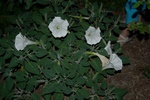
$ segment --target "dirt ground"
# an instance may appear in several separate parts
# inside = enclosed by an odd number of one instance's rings
[[[124,55],[130,59],[130,65],[125,65],[121,72],[116,74],[116,75],[108,77],[108,81],[110,85],[113,85],[120,88],[126,89],[129,92],[124,96],[124,100],[150,100],[150,78],[148,78],[143,74],[144,72],[144,68],[149,68],[150,70],[150,51],[149,53],[150,47],[150,39],[139,39],[137,35],[133,35],[131,38],[131,40],[122,47],[123,51],[124,51]],[[141,37],[140,35],[139,37]]]

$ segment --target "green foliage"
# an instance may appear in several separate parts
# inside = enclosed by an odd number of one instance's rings
[[[138,30],[140,34],[150,34],[150,25],[148,24],[146,24],[142,22],[138,22],[136,23],[133,21],[130,26],[130,30],[129,28],[130,31],[137,30]],[[150,0],[138,0],[137,3],[134,4],[134,7],[137,8],[141,6],[142,5],[143,6],[144,4],[149,11],[150,9]],[[144,10],[141,14],[143,13],[144,14]],[[147,16],[147,15],[143,15],[146,16]],[[147,14],[148,14],[148,13],[147,12]]]
[[[9,10],[12,12],[18,11],[13,16],[14,19],[10,19],[9,27],[5,30],[6,36],[1,36],[0,43],[0,73],[3,81],[0,85],[0,98],[4,99],[37,100],[43,98],[46,100],[52,99],[57,100],[63,100],[64,98],[68,98],[71,100],[79,99],[78,100],[88,99],[92,99],[102,95],[107,98],[111,95],[115,95],[115,98],[122,98],[125,93],[125,90],[120,89],[108,86],[106,82],[104,81],[108,74],[112,75],[116,72],[112,69],[102,70],[102,64],[98,57],[90,57],[86,52],[88,51],[97,52],[109,58],[109,56],[104,49],[108,41],[112,41],[113,46],[113,52],[117,52],[125,65],[129,62],[126,57],[122,56],[122,51],[119,44],[116,42],[118,38],[111,33],[119,34],[119,29],[122,24],[119,20],[118,16],[109,15],[105,10],[102,10],[102,5],[98,5],[97,3],[91,3],[86,1],[85,5],[79,5],[78,6],[79,2],[71,0],[67,1],[67,0],[26,0],[9,0],[8,5]],[[66,37],[60,38],[54,38],[50,31],[48,29],[48,25],[56,16],[59,16],[63,19],[67,19],[69,23],[69,32]],[[89,26],[100,27],[101,31],[102,40],[97,44],[92,46],[87,44],[84,37],[85,31]],[[17,51],[14,45],[15,37],[20,31],[24,35],[31,40],[36,41],[37,45],[28,45],[24,50]],[[17,2],[17,6],[13,5]],[[40,94],[36,92],[40,90]],[[85,19],[88,17],[90,19]]]

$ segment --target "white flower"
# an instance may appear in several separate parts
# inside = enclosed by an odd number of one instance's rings
[[[38,43],[31,41],[30,40],[25,37],[27,36],[24,36],[20,33],[16,36],[15,41],[15,47],[19,52],[19,50],[23,50],[27,45],[36,44]]]
[[[109,41],[104,49],[107,51],[108,55],[111,55],[112,53],[111,45],[111,41]]]
[[[106,65],[108,62],[109,61],[108,58],[105,57],[105,56],[98,54],[100,53],[94,53],[94,52],[91,54],[98,56],[102,63],[102,67]]]
[[[55,38],[64,37],[67,35],[67,29],[69,25],[68,21],[67,20],[63,20],[59,17],[55,17],[51,23],[50,23],[48,27],[49,29],[52,33],[52,34]]]
[[[117,71],[122,69],[123,66],[122,61],[116,54],[112,54],[111,53],[110,58],[107,64],[105,64],[105,67],[104,65],[103,70],[111,68],[113,68]]]
[[[99,43],[102,38],[100,35],[100,31],[101,32],[99,28],[99,26],[96,30],[94,27],[90,26],[86,31],[85,37],[87,41],[88,44],[93,45]]]

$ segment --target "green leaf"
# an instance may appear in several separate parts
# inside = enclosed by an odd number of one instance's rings
[[[46,78],[50,79],[55,76],[55,72],[54,74],[53,70],[47,69],[43,69],[43,71],[42,71],[44,75],[45,77],[46,75]]]
[[[117,98],[117,100],[119,100],[123,98],[123,97],[127,92],[128,91],[120,88],[114,88],[116,89],[112,92],[115,94],[116,94]]]
[[[61,93],[55,93],[53,97],[54,97],[54,100],[64,100],[64,95]]]
[[[25,65],[25,69],[29,72],[35,74],[40,75],[40,72],[36,63],[32,62],[26,62]]]
[[[37,61],[37,57],[36,56],[32,54],[28,54],[29,59],[35,61]]]
[[[47,55],[48,53],[46,50],[38,48],[38,49],[39,50],[35,51],[35,55],[38,57],[43,57]]]
[[[40,0],[35,1],[39,4],[43,5],[47,5],[51,3],[50,2],[49,0],[41,0],[43,1]]]
[[[105,96],[105,91],[101,90],[100,91],[98,94],[102,96]]]
[[[85,16],[89,16],[89,14],[86,8],[82,8],[84,9],[79,10],[80,13]]]
[[[27,91],[33,91],[36,87],[38,85],[37,78],[35,77],[31,78],[30,78],[28,82],[25,84],[27,85],[26,88]]]
[[[114,30],[115,33],[120,34],[121,32],[121,30],[117,27],[115,27]]]
[[[138,1],[134,4],[134,8],[138,8],[142,3],[142,1]]]
[[[26,75],[24,71],[18,71],[14,73],[14,75],[16,79],[17,82],[21,82],[27,80],[25,77]]]
[[[41,26],[38,31],[39,31],[48,36],[52,35],[51,34],[49,29],[48,31],[48,27],[44,26]]]
[[[4,57],[2,58],[7,59],[12,57],[12,52],[7,52],[4,56]]]
[[[13,57],[10,62],[9,66],[12,67],[17,67],[18,63],[18,58],[14,57]]]
[[[82,98],[89,99],[89,95],[90,95],[89,91],[88,91],[84,89],[79,89],[77,92],[78,96],[80,96]]]
[[[32,100],[41,100],[39,94],[37,93],[33,93],[32,96]]]
[[[1,47],[0,48],[0,56],[4,54],[5,53],[5,49]]]
[[[51,98],[51,94],[48,94],[43,96],[44,98],[44,100],[50,100]]]
[[[24,90],[26,86],[26,82],[20,82],[16,84],[16,87],[20,89]]]
[[[63,93],[68,95],[71,94],[72,90],[70,87],[64,86],[61,88],[63,89]]]
[[[5,82],[1,85],[0,83],[1,87],[0,85],[1,93],[0,91],[1,94],[0,95],[4,96],[5,97],[9,94],[9,90],[7,86],[7,83]]]
[[[9,91],[11,91],[14,85],[14,81],[11,77],[7,77],[5,83],[6,81],[6,86],[7,86]]]
[[[121,55],[120,58],[122,60],[123,64],[130,64],[130,60],[126,57],[123,55]]]
[[[3,57],[0,57],[0,70],[2,68],[5,63],[5,59],[4,61]]]
[[[42,90],[42,95],[50,94],[50,93],[54,92],[57,87],[58,89],[57,84],[59,84],[55,82],[51,82],[47,84]]]
[[[104,91],[105,90],[108,88],[108,85],[105,80],[101,83],[101,87]]]

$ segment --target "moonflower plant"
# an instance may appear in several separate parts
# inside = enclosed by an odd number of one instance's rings
[[[99,26],[96,30],[94,27],[90,26],[86,31],[85,37],[88,44],[93,45],[99,43],[102,38],[100,35],[100,31],[101,32],[99,28]]]
[[[108,55],[111,55],[112,53],[111,45],[111,41],[109,41],[104,49],[107,51]]]
[[[15,47],[19,52],[19,50],[23,50],[27,45],[37,44],[37,43],[32,41],[27,38],[25,37],[27,36],[23,36],[20,32],[15,38]]]
[[[110,58],[107,64],[105,64],[105,67],[104,65],[103,70],[111,68],[113,68],[117,71],[122,69],[123,66],[122,61],[117,55],[118,54],[113,53],[115,54],[111,54],[110,57]]]
[[[67,34],[67,32],[69,24],[67,20],[62,20],[61,17],[55,17],[52,22],[48,25],[49,30],[51,31],[53,36],[56,38],[65,37]]]

